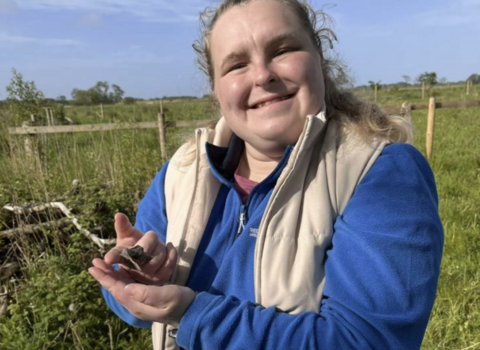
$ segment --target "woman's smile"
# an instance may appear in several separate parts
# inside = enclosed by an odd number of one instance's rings
[[[283,95],[274,95],[260,99],[260,100],[252,104],[250,108],[253,109],[261,109],[264,107],[275,105],[276,107],[284,105],[284,104],[279,103],[281,102],[290,100],[293,96],[293,94],[287,94]]]

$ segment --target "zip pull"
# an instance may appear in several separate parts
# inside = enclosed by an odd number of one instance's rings
[[[237,238],[240,235],[244,228],[245,214],[245,205],[242,205],[239,218],[239,224],[237,232]]]

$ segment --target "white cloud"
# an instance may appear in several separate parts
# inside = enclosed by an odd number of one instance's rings
[[[166,22],[197,21],[199,12],[211,2],[204,0],[179,0],[175,1],[169,0],[67,0],[23,0],[18,5],[21,9],[55,11],[62,10],[83,11],[93,13],[105,14],[118,13],[126,13],[140,18],[147,21]]]
[[[14,0],[0,0],[0,13],[13,13],[17,12],[18,8],[17,5]]]
[[[56,47],[63,46],[68,46],[75,47],[84,46],[84,44],[78,41],[70,39],[52,38],[42,38],[30,37],[18,35],[12,35],[4,32],[0,32],[0,44],[36,44],[42,46],[52,46]]]
[[[423,13],[417,16],[416,19],[417,23],[423,26],[455,26],[475,24],[478,25],[480,16],[480,0],[450,0],[446,6]]]
[[[159,67],[173,63],[178,59],[173,55],[166,55],[137,46],[132,46],[122,50],[111,52],[96,52],[95,55],[85,55],[85,52],[79,52],[74,55],[66,54],[67,55],[55,54],[47,57],[42,56],[33,62],[29,62],[30,69],[34,71],[49,71],[53,70],[64,71],[89,71],[110,70],[127,71],[132,69],[149,65]]]
[[[101,25],[102,21],[102,15],[98,13],[90,13],[86,15],[84,15],[81,19],[81,23],[82,23],[88,26],[97,26]]]

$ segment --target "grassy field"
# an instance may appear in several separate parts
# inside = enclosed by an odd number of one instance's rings
[[[144,349],[150,346],[150,332],[125,326],[104,305],[97,285],[85,270],[93,257],[101,254],[74,227],[61,230],[47,230],[35,235],[0,238],[0,265],[14,258],[20,262],[22,269],[13,280],[1,281],[0,298],[6,287],[10,291],[8,313],[0,318],[0,349]],[[33,155],[29,156],[24,152],[24,137],[11,138],[9,147],[6,126],[4,122],[0,128],[0,206],[9,203],[24,205],[28,203],[42,203],[59,199],[65,202],[79,218],[82,225],[103,237],[113,237],[112,220],[114,212],[123,211],[133,219],[138,201],[161,166],[157,130],[132,130],[98,133],[61,134],[38,137]],[[464,109],[437,109],[434,150],[431,165],[436,177],[440,201],[440,211],[445,231],[445,248],[437,298],[422,349],[480,349],[480,226],[480,137],[480,107]],[[115,121],[155,121],[159,103],[128,106],[105,106],[103,120],[98,119],[99,107],[66,107],[66,115],[76,123],[93,123]],[[167,120],[200,120],[212,118],[213,109],[207,100],[189,101],[166,101]],[[428,100],[421,100],[421,92],[417,90],[379,90],[378,101],[382,106],[398,106],[405,102],[426,104]],[[474,86],[469,96],[465,96],[465,88],[460,87],[436,88],[428,93],[443,102],[479,99],[480,86]],[[413,111],[413,122],[417,132],[415,146],[425,154],[426,111]],[[37,218],[22,219],[0,210],[0,231],[16,225],[19,220],[33,220]],[[169,129],[167,136],[170,155],[182,141],[177,130]],[[358,94],[367,99],[373,99],[372,90],[359,90]],[[81,180],[77,186],[71,186],[74,179]]]

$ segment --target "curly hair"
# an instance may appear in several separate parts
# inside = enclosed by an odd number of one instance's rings
[[[383,137],[393,143],[398,142],[413,142],[413,127],[400,116],[386,116],[377,105],[358,99],[347,87],[350,80],[345,67],[336,56],[333,51],[333,44],[337,39],[335,32],[331,29],[334,21],[322,10],[315,11],[306,0],[269,0],[281,2],[289,7],[296,16],[318,50],[322,59],[322,66],[325,88],[326,119],[336,119],[344,126],[354,131],[365,139],[373,137]],[[193,47],[197,55],[196,61],[200,68],[208,77],[213,92],[214,86],[214,73],[211,54],[211,35],[217,21],[226,12],[233,7],[244,5],[256,0],[225,0],[216,7],[206,9],[200,14],[201,34],[200,39],[194,42]]]

